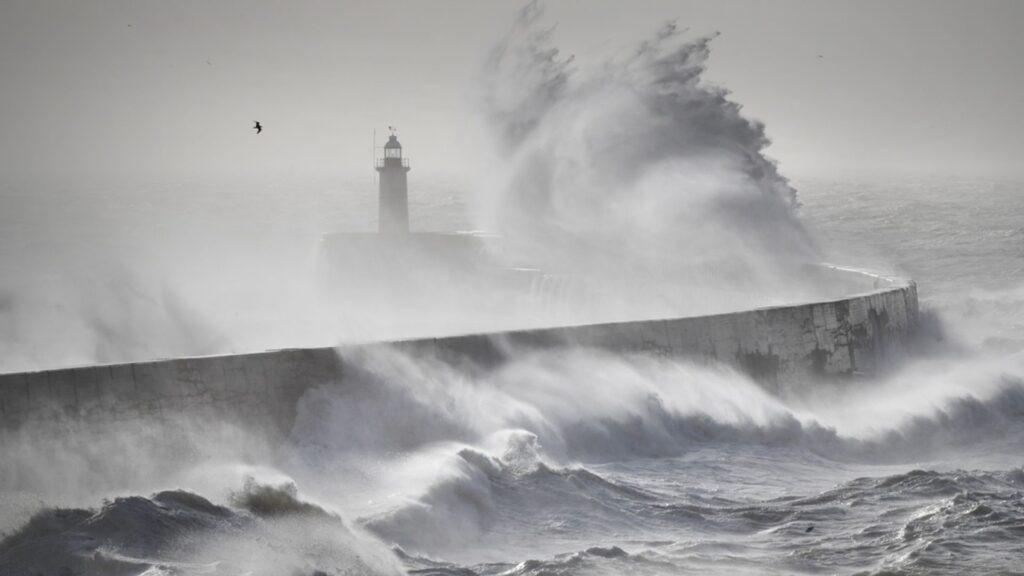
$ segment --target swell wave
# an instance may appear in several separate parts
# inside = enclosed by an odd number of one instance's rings
[[[904,573],[1000,573],[1018,567],[1019,557],[1014,550],[1024,531],[1024,473],[1019,468],[1003,472],[939,472],[919,470],[877,478],[857,478],[832,489],[807,497],[791,496],[758,501],[742,501],[723,498],[652,498],[646,493],[639,500],[646,526],[630,526],[627,533],[641,538],[615,539],[625,526],[611,523],[604,527],[603,543],[594,547],[575,542],[578,552],[544,555],[542,545],[532,558],[518,563],[489,563],[466,565],[434,561],[399,548],[403,561],[418,574],[478,574],[529,575],[552,574],[777,573],[816,572],[879,574]],[[547,527],[539,524],[544,539],[558,537]],[[591,539],[602,539],[601,533],[588,534]],[[663,534],[659,537],[642,538],[644,534]]]

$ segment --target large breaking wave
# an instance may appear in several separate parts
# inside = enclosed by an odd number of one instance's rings
[[[958,472],[959,468],[1002,469],[1018,465],[1024,434],[1024,368],[1020,356],[931,359],[881,381],[850,387],[821,387],[799,405],[770,396],[744,375],[728,369],[642,355],[619,355],[590,350],[523,352],[504,365],[488,367],[420,356],[391,347],[377,346],[346,354],[346,383],[309,390],[299,402],[297,422],[285,447],[263,447],[253,434],[207,422],[173,421],[140,426],[135,444],[123,444],[124,424],[51,436],[30,435],[3,444],[5,493],[69,504],[67,510],[49,509],[13,524],[0,547],[0,566],[18,566],[48,547],[56,568],[115,564],[136,575],[156,565],[167,573],[264,574],[273,566],[302,575],[352,570],[384,574],[401,564],[428,573],[610,573],[630,569],[657,574],[667,566],[695,566],[727,572],[759,569],[766,562],[778,570],[863,566],[932,566],[950,546],[990,550],[992,566],[1005,566],[1005,546],[1024,526],[1020,500],[1021,472]],[[96,494],[112,494],[111,502],[89,511]],[[938,472],[905,472],[923,462]],[[341,510],[352,524],[343,523],[332,510]],[[863,539],[862,545],[847,547],[848,538]]]
[[[530,545],[552,552],[599,541],[611,526],[640,540],[670,530],[663,514],[651,512],[652,503],[679,496],[649,479],[671,473],[673,487],[698,495],[710,480],[726,493],[743,483],[742,490],[766,499],[793,491],[794,484],[774,484],[769,478],[805,474],[807,494],[827,486],[843,475],[867,468],[881,472],[925,460],[936,466],[1000,466],[1024,441],[1024,384],[1020,357],[995,366],[990,359],[958,365],[917,365],[883,383],[860,382],[857,392],[833,388],[795,408],[765,393],[754,382],[731,370],[640,356],[611,355],[592,351],[548,352],[522,356],[494,370],[468,368],[380,347],[350,360],[360,367],[344,390],[323,389],[309,393],[300,405],[304,415],[295,438],[318,447],[316,454],[342,454],[346,462],[374,461],[368,468],[380,470],[382,453],[389,473],[377,505],[362,513],[364,525],[408,553],[470,559],[510,557],[502,542],[515,541],[521,548],[525,526],[544,536]],[[622,469],[630,469],[626,482],[613,480]],[[724,470],[748,467],[731,480]],[[708,506],[740,506],[719,498]],[[675,529],[700,530],[709,528],[685,523]]]
[[[795,265],[821,258],[796,215],[796,192],[764,152],[769,143],[763,124],[745,117],[726,91],[703,78],[713,37],[691,38],[671,21],[631,52],[603,62],[583,63],[558,51],[554,27],[545,24],[540,3],[525,6],[509,33],[490,53],[483,76],[481,99],[486,132],[494,136],[495,160],[476,197],[482,225],[505,233],[507,251],[548,271],[601,276],[610,293],[606,307],[640,294],[648,301],[662,300],[669,311],[702,298],[712,300],[726,288],[742,294],[740,302],[749,303],[765,293],[795,295],[811,289],[792,278]]]

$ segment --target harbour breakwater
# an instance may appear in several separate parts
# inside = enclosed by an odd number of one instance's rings
[[[6,434],[33,423],[153,420],[185,414],[260,423],[265,428],[287,434],[294,422],[297,402],[307,390],[320,386],[344,386],[348,369],[346,358],[362,347],[395,346],[416,354],[427,354],[457,362],[494,366],[519,350],[543,347],[588,347],[728,364],[746,372],[772,392],[787,396],[817,380],[876,374],[904,357],[918,322],[917,288],[913,281],[879,276],[848,269],[825,267],[820,270],[848,295],[831,300],[704,316],[580,325],[318,348],[275,350],[257,353],[162,360],[0,375],[0,433]]]

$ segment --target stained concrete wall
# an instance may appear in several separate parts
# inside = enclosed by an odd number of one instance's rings
[[[867,292],[830,301],[709,316],[587,325],[370,344],[362,346],[392,345],[423,353],[487,364],[500,363],[516,350],[530,347],[581,346],[726,363],[747,371],[772,391],[786,395],[818,378],[877,373],[906,353],[906,346],[917,324],[918,304],[915,283],[833,268],[828,272],[849,280],[850,288],[869,286]],[[321,348],[182,359],[0,375],[0,431],[12,431],[31,421],[71,419],[104,421],[161,419],[180,413],[208,413],[219,418],[233,418],[269,423],[284,433],[292,426],[296,401],[311,387],[343,384],[347,349]]]

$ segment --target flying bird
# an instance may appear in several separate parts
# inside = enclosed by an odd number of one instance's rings
[[[256,130],[257,134],[261,133],[262,129],[262,127],[259,121],[255,121],[255,124],[253,128]]]

